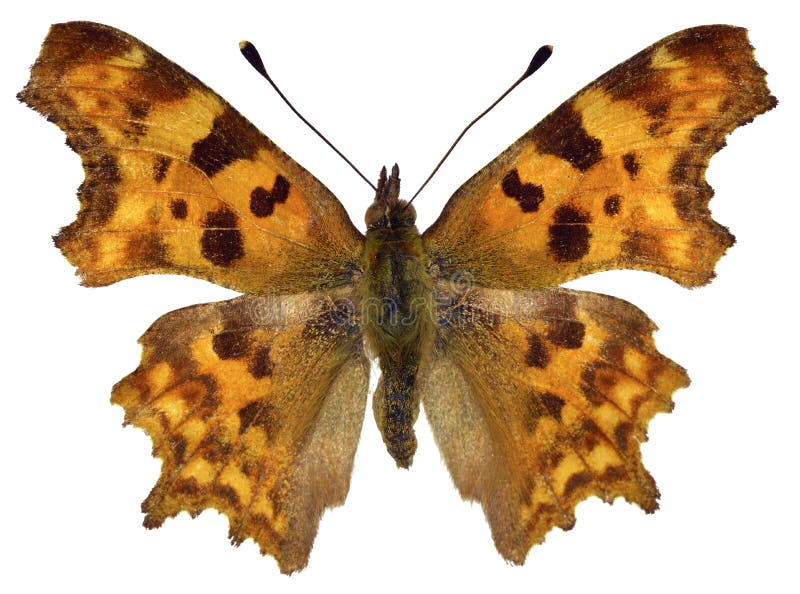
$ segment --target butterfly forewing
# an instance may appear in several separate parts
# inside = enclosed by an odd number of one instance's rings
[[[20,98],[66,131],[68,145],[81,155],[86,175],[79,192],[81,207],[77,220],[60,231],[54,240],[89,286],[105,285],[140,274],[175,273],[199,277],[245,293],[298,292],[347,283],[364,241],[339,202],[318,180],[297,164],[211,89],[140,41],[122,31],[96,23],[74,22],[52,26]]]
[[[776,105],[764,81],[765,72],[755,62],[745,29],[727,26],[705,26],[674,33],[614,68],[572,97],[462,186],[449,201],[437,222],[423,234],[427,246],[445,269],[470,271],[478,283],[489,287],[532,288],[556,285],[592,272],[622,268],[646,270],[662,274],[687,287],[710,282],[716,261],[733,242],[733,236],[710,216],[707,203],[713,194],[704,177],[709,158],[724,145],[724,135]]]

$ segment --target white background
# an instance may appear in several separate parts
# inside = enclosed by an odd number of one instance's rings
[[[448,590],[663,592],[688,589],[797,591],[797,538],[798,324],[795,289],[798,247],[797,48],[784,2],[594,2],[582,7],[573,2],[221,2],[181,5],[162,2],[23,2],[2,22],[2,131],[3,385],[0,418],[0,589],[7,592],[82,591],[298,592],[311,590],[405,592]],[[212,510],[192,521],[185,513],[154,532],[142,529],[139,506],[160,471],[142,431],[121,428],[122,410],[108,403],[110,387],[139,363],[138,336],[160,315],[178,307],[230,297],[230,292],[201,281],[175,277],[141,277],[102,289],[83,289],[50,238],[78,209],[74,193],[83,176],[78,157],[65,147],[61,131],[15,101],[50,23],[76,19],[93,20],[116,26],[137,36],[208,83],[335,192],[359,227],[373,193],[292,115],[238,54],[239,39],[255,41],[282,90],[372,179],[383,164],[400,163],[405,195],[416,189],[460,129],[524,69],[533,50],[546,42],[556,46],[552,60],[473,130],[417,202],[421,229],[430,224],[457,186],[577,89],[645,46],[685,26],[721,22],[747,26],[779,107],[729,137],[729,146],[713,159],[708,178],[718,193],[712,203],[715,219],[730,227],[739,241],[716,267],[720,277],[709,287],[689,291],[653,274],[629,272],[602,273],[572,284],[624,297],[644,309],[662,329],[657,334],[659,349],[689,369],[693,386],[676,394],[676,411],[653,420],[643,459],[661,487],[661,511],[649,516],[622,501],[610,507],[594,499],[579,505],[573,532],[553,531],[522,568],[509,566],[496,554],[480,507],[460,501],[423,419],[417,424],[420,446],[411,471],[399,471],[386,453],[368,409],[346,506],[324,515],[308,569],[291,577],[281,576],[273,559],[261,557],[251,541],[234,550],[226,541],[227,521]]]

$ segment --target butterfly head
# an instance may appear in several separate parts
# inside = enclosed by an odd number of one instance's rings
[[[407,201],[399,199],[400,182],[398,165],[395,163],[388,178],[386,168],[382,168],[378,182],[375,199],[366,212],[365,219],[368,230],[379,229],[393,229],[413,226],[416,218],[416,213],[413,206],[408,205]]]

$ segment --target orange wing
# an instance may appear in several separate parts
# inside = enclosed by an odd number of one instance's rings
[[[672,393],[689,382],[683,369],[656,351],[651,335],[656,328],[641,311],[624,301],[602,295],[556,288],[525,292],[471,288],[448,297],[448,283],[440,283],[440,332],[427,368],[420,375],[420,395],[435,437],[456,486],[464,498],[481,502],[498,550],[508,560],[522,564],[531,546],[541,542],[553,527],[572,528],[576,504],[593,494],[611,503],[619,495],[652,513],[657,507],[658,492],[654,481],[642,464],[639,444],[646,439],[647,424],[655,413],[672,410]]]
[[[144,429],[152,437],[154,454],[163,460],[160,478],[143,505],[145,527],[154,528],[184,510],[196,515],[206,508],[215,508],[230,518],[230,537],[234,545],[253,537],[263,553],[274,556],[285,574],[305,567],[324,508],[342,504],[347,493],[365,406],[369,369],[355,317],[352,296],[342,292],[273,297],[244,296],[227,302],[198,305],[171,312],[155,322],[141,339],[144,348],[140,367],[114,387],[112,401],[125,408],[125,421]]]
[[[357,262],[363,241],[339,202],[326,187],[284,153],[212,90],[140,41],[114,28],[85,21],[53,25],[32,70],[30,82],[18,97],[61,127],[67,133],[67,144],[82,157],[86,178],[79,191],[81,207],[77,220],[56,235],[56,244],[76,267],[85,285],[105,285],[140,274],[177,273],[203,278],[242,292],[297,292],[339,285],[350,280],[352,263]]]
[[[713,193],[703,177],[710,157],[723,146],[725,134],[777,105],[766,85],[763,71],[756,63],[744,29],[727,26],[703,26],[675,33],[632,57],[577,93],[467,182],[453,195],[437,222],[424,233],[424,241],[444,272],[469,270],[479,285],[503,288],[531,288],[552,286],[595,271],[623,268],[647,270],[662,274],[685,286],[703,285],[713,279],[715,263],[734,240],[728,230],[711,219],[707,204]]]

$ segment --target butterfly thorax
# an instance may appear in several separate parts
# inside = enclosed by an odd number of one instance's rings
[[[371,350],[379,358],[382,375],[380,384],[373,400],[374,413],[388,450],[401,468],[410,465],[416,446],[413,428],[419,409],[419,399],[414,396],[414,385],[421,358],[433,336],[430,307],[431,284],[427,258],[419,232],[415,225],[415,210],[399,197],[399,179],[396,165],[389,179],[382,171],[375,200],[366,213],[367,231],[362,261],[361,313],[364,331]]]

